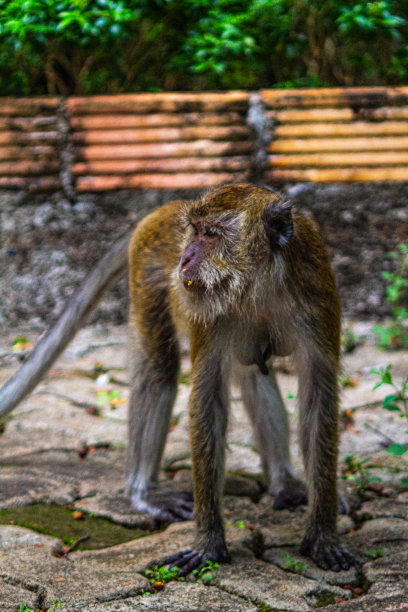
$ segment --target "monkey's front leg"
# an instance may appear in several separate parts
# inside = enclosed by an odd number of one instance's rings
[[[316,363],[316,357],[308,356],[299,367],[300,414],[301,424],[301,441],[308,481],[308,494],[310,509],[309,526],[301,546],[301,553],[311,557],[321,568],[337,571],[346,570],[356,562],[351,554],[339,544],[336,528],[338,501],[336,476],[338,444],[338,417],[337,406],[338,400],[337,363],[330,363],[330,356]]]
[[[224,472],[225,443],[228,403],[228,391],[222,371],[222,361],[212,357],[209,350],[205,360],[196,359],[193,368],[194,382],[190,402],[190,431],[194,484],[194,506],[197,534],[194,550],[183,551],[163,561],[171,564],[171,567],[180,567],[179,576],[184,576],[193,570],[205,565],[207,561],[218,562],[226,562],[230,560],[225,541],[222,514],[222,495]]]

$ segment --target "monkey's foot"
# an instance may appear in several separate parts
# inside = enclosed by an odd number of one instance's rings
[[[208,562],[215,563],[226,562],[230,562],[230,556],[226,548],[224,547],[218,553],[201,553],[191,549],[188,549],[166,558],[160,563],[163,565],[169,565],[169,569],[176,568],[180,568],[176,575],[179,577],[184,577],[194,570],[198,570],[206,566]]]
[[[163,522],[176,522],[186,520],[194,520],[192,493],[171,491],[162,491],[153,489],[142,492],[136,491],[131,494],[131,502],[134,509],[139,512],[147,513]]]
[[[314,530],[312,531],[309,530],[302,543],[300,549],[301,554],[311,557],[314,562],[320,567],[325,570],[330,570],[334,571],[347,570],[356,563],[354,557],[343,547],[338,543],[334,537],[326,537],[321,534],[316,535]]]
[[[307,504],[307,490],[305,485],[301,480],[293,479],[284,485],[282,489],[278,491],[273,504],[273,508],[279,510],[297,506]]]

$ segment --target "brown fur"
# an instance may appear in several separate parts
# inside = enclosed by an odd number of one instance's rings
[[[340,309],[333,276],[321,238],[310,222],[296,214],[269,189],[246,185],[231,185],[217,189],[196,202],[173,202],[157,210],[142,221],[134,232],[129,249],[132,353],[132,386],[129,421],[128,484],[134,506],[137,510],[148,511],[166,521],[192,517],[189,501],[175,491],[162,491],[156,483],[176,390],[179,367],[178,339],[184,333],[190,338],[193,386],[190,399],[190,430],[193,467],[195,515],[198,533],[195,550],[181,553],[173,561],[184,575],[208,560],[228,560],[224,536],[221,505],[229,379],[238,371],[245,404],[255,428],[267,483],[278,507],[304,503],[306,498],[305,486],[294,476],[290,463],[288,428],[283,402],[267,361],[271,354],[293,354],[299,370],[301,439],[308,483],[310,519],[302,550],[323,567],[336,570],[349,567],[352,557],[338,545],[336,533],[337,495],[336,489],[338,376]]]

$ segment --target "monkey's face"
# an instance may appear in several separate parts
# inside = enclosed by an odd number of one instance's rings
[[[293,229],[291,211],[280,199],[268,189],[245,185],[232,185],[221,188],[202,200],[187,205],[180,219],[182,253],[176,273],[178,285],[183,305],[195,315],[206,317],[224,313],[236,307],[251,312],[248,307],[251,303],[256,307],[261,302],[267,300],[278,279],[276,272],[281,262],[283,250],[292,237]],[[246,305],[242,304],[242,299],[246,299]]]
[[[223,214],[215,216],[189,218],[186,230],[186,245],[178,266],[178,275],[182,282],[184,287],[188,292],[201,295],[206,294],[214,295],[231,291],[231,287],[239,281],[241,274],[242,263],[237,246],[240,244],[239,235],[241,223],[240,215]]]

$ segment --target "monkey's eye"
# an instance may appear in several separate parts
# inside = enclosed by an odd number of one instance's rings
[[[203,227],[202,230],[202,234],[206,236],[211,237],[219,236],[220,234],[219,230],[217,228],[211,227]]]

